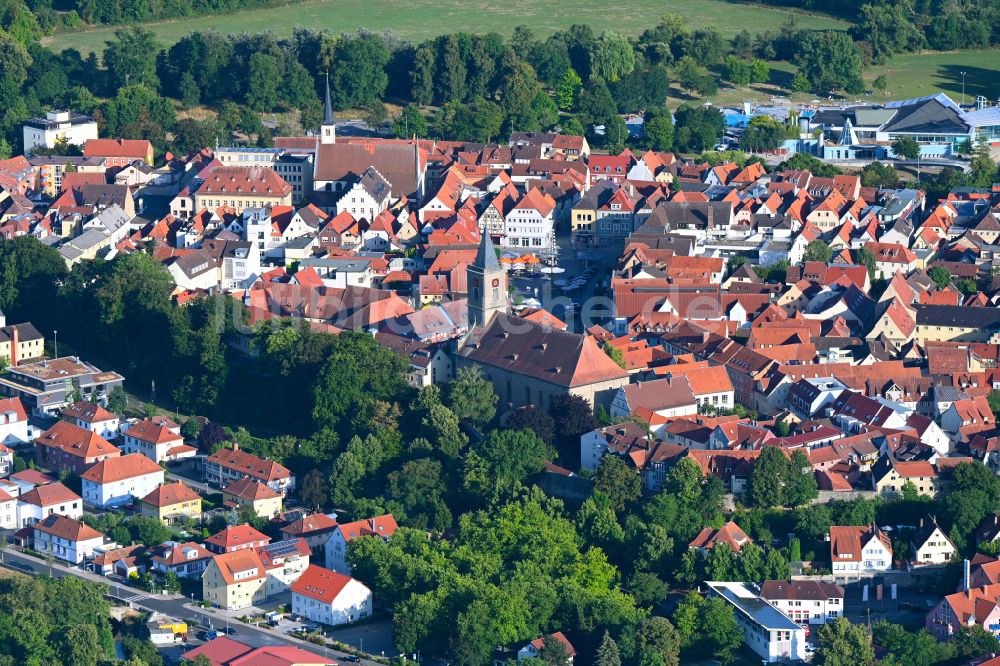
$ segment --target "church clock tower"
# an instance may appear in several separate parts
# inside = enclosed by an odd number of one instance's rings
[[[508,299],[507,276],[498,259],[490,234],[483,231],[475,262],[467,267],[468,310],[469,330],[476,326],[487,326],[497,312],[506,312],[508,308]]]

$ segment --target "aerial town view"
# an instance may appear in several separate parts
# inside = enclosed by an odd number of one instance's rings
[[[0,666],[746,666],[805,663],[827,666],[1000,666],[1000,0],[672,0],[463,2],[444,0],[0,0]]]

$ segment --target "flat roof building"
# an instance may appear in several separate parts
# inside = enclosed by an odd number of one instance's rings
[[[806,633],[804,629],[782,612],[760,597],[757,591],[740,582],[706,581],[709,591],[709,596],[719,597],[733,607],[736,620],[743,632],[745,644],[768,663],[805,659]]]

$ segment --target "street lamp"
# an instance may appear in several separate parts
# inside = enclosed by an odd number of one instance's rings
[[[962,77],[962,104],[964,107],[966,101],[965,90],[965,80],[967,72],[962,70],[960,73]]]
[[[59,357],[58,352],[58,332],[55,328],[53,332],[54,336],[54,358],[58,358]]]

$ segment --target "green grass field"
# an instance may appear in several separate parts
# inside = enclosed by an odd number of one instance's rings
[[[934,52],[901,55],[891,59],[886,65],[873,66],[866,70],[865,79],[869,87],[877,76],[885,74],[888,84],[886,94],[878,93],[873,97],[860,97],[862,101],[875,102],[913,98],[944,92],[957,102],[962,100],[962,71],[966,71],[966,102],[972,102],[976,95],[983,95],[994,103],[1000,98],[1000,51]],[[790,62],[773,62],[771,66],[771,83],[737,88],[723,88],[709,100],[720,106],[733,106],[751,98],[763,102],[774,96],[781,96],[796,102],[808,102],[815,99],[815,95],[791,93],[789,86],[797,68]],[[675,87],[671,92],[671,106],[686,100],[684,93]]]
[[[728,36],[745,29],[755,33],[776,28],[792,14],[798,18],[801,26],[809,28],[845,28],[846,23],[828,17],[731,3],[719,0],[623,0],[613,5],[596,0],[565,2],[554,0],[510,0],[504,3],[454,0],[383,0],[376,7],[364,0],[308,0],[285,7],[264,9],[223,16],[206,16],[147,25],[165,44],[172,44],[189,32],[212,29],[225,33],[273,31],[280,36],[289,35],[295,26],[326,27],[336,32],[350,32],[362,27],[374,31],[391,30],[412,42],[456,31],[482,33],[494,31],[507,35],[519,24],[529,25],[541,36],[575,24],[590,24],[597,30],[612,29],[631,35],[637,35],[657,22],[660,16],[667,13],[683,16],[692,28],[716,27]],[[113,36],[114,28],[102,28],[82,32],[62,34],[44,40],[44,44],[57,50],[75,48],[85,53],[102,50],[106,41]]]

